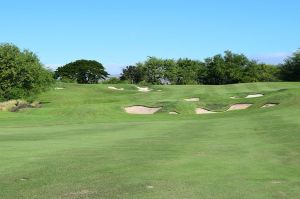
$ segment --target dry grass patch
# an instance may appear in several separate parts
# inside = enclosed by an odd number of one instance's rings
[[[29,103],[23,100],[10,100],[8,101],[7,101],[0,103],[0,111],[5,111],[16,112],[20,110],[20,109],[29,108],[40,108],[41,106],[39,102],[37,102]]]

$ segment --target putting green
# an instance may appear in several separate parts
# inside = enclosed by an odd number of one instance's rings
[[[22,110],[18,112],[0,112],[0,198],[210,198],[247,198],[251,199],[280,198],[300,198],[300,83],[286,83],[259,83],[218,86],[150,86],[148,92],[140,92],[135,85],[92,85],[58,84],[51,90],[39,96],[43,108]],[[124,108],[132,106],[162,107],[157,113],[149,115],[137,115],[125,113]],[[226,111],[232,104],[253,104],[245,110]],[[222,113],[197,115],[194,110],[201,108]],[[263,97],[253,98],[244,98],[252,93],[262,93]],[[188,102],[183,99],[199,98],[199,101]],[[108,86],[125,89],[121,91],[109,89]],[[260,108],[266,104],[277,104],[273,107]],[[238,99],[230,99],[235,95]],[[174,115],[169,112],[180,113]]]

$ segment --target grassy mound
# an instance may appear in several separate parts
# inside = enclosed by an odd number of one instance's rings
[[[256,83],[219,86],[151,86],[151,92],[139,92],[134,85],[85,85],[70,84],[56,85],[64,90],[55,89],[39,96],[39,100],[44,106],[39,109],[27,109],[18,113],[8,112],[0,112],[0,198],[250,198],[298,198],[300,194],[300,83]],[[141,104],[148,107],[162,107],[157,113],[149,115],[137,115],[127,114],[123,108]],[[226,111],[232,104],[253,104],[248,109],[235,111]],[[200,107],[209,110],[224,113],[196,115],[195,110]],[[252,93],[260,93],[264,96],[257,98],[244,98]],[[109,89],[108,86],[125,89],[121,92]],[[277,106],[266,108],[260,108],[266,104],[277,104]],[[183,99],[199,98],[199,101],[188,102]],[[237,99],[231,99],[230,96],[241,96]],[[171,112],[180,113],[175,115],[169,114]]]

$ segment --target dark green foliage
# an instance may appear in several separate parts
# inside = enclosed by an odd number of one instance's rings
[[[37,56],[33,53],[28,50],[21,51],[17,46],[10,44],[2,44],[0,47],[0,98],[7,100],[8,99],[27,98],[36,94],[43,91],[51,85],[54,81],[52,77],[53,73],[45,69],[44,69]]]
[[[203,63],[197,60],[193,60],[189,59],[185,58],[187,59],[180,59],[176,61],[177,65],[178,71],[176,84],[182,85],[191,84],[195,84],[199,83],[202,84],[203,82],[203,77],[206,73],[206,69]]]
[[[139,63],[135,66],[129,66],[124,69],[121,78],[123,80],[127,80],[133,83],[137,83],[144,82],[150,84],[175,84],[179,85],[192,84],[230,84],[242,82],[274,81],[277,81],[279,72],[278,68],[271,65],[259,64],[257,62],[250,60],[242,54],[235,54],[227,50],[224,55],[216,55],[210,58],[208,58],[203,62],[197,60],[185,59],[180,59],[176,60],[170,59],[161,59],[154,57],[149,57],[144,63]]]
[[[99,80],[104,79],[108,76],[108,74],[105,70],[102,64],[96,61],[92,60],[77,60],[77,61],[69,63],[62,67],[57,68],[55,72],[55,78],[57,79],[61,79],[62,81],[73,82],[71,81],[76,82],[82,84],[94,84],[99,82]]]
[[[140,67],[134,66],[128,66],[122,70],[122,74],[120,78],[122,80],[128,80],[130,83],[135,84],[140,83],[138,82],[142,81],[144,75],[142,69]]]
[[[245,68],[244,73],[242,80],[242,82],[270,82],[279,81],[279,75],[280,69],[277,67],[271,65],[263,64],[257,64],[257,63],[253,61]]]
[[[241,81],[243,74],[243,69],[249,64],[249,60],[244,55],[234,54],[229,51],[225,51],[225,56],[219,55],[217,55],[212,58],[207,58],[205,61],[205,65],[207,69],[207,75],[205,78],[205,84],[228,84],[237,83]]]
[[[138,62],[137,67],[140,67],[143,72],[144,76],[144,80],[148,83],[153,84],[161,84],[161,80],[163,79],[165,73],[164,68],[165,68],[164,63],[165,65],[164,60],[154,57],[150,57],[143,63],[139,63]]]
[[[282,80],[287,81],[300,81],[300,50],[296,51],[291,58],[290,56],[289,58],[285,60],[284,64],[281,65],[281,76]]]
[[[126,83],[120,79],[116,77],[112,77],[107,79],[102,81],[101,83],[104,84],[117,84]]]

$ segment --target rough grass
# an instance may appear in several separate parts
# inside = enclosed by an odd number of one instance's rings
[[[87,85],[63,84],[64,90],[54,90],[43,94],[38,99],[44,104],[42,109],[30,109],[14,113],[0,111],[0,198],[250,198],[300,198],[300,83],[257,83],[220,86],[153,86],[151,92],[141,93],[132,85],[120,85],[126,90],[118,92],[108,89],[106,85]],[[148,106],[163,106],[160,112],[153,115],[130,115],[123,112],[124,107],[137,104]],[[222,111],[237,103],[250,103],[254,105],[245,110],[205,115],[195,115],[195,108],[202,107]],[[249,99],[230,99],[230,96],[245,96],[252,93],[264,93],[265,97]],[[200,102],[186,102],[182,99],[199,96]],[[260,109],[265,103],[279,103],[276,107]],[[179,115],[168,115],[169,111],[177,111]]]

